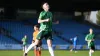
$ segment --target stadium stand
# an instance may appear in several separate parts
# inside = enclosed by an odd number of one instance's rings
[[[96,28],[95,28],[92,26],[85,24],[81,24],[75,21],[76,20],[68,19],[62,19],[64,20],[59,19],[60,23],[56,25],[54,24],[52,28],[53,28],[53,30],[61,34],[53,34],[53,44],[56,45],[71,45],[70,41],[70,37],[71,38],[75,37],[75,35],[79,35],[78,42],[79,40],[78,45],[80,45],[76,48],[78,49],[83,48],[82,45],[86,45],[87,44],[85,40],[84,40],[87,33],[88,33],[88,29],[91,28],[93,28],[95,34],[96,33],[100,33],[100,30]],[[17,21],[0,21],[0,27],[1,27],[11,32],[10,33],[10,34],[12,38],[11,38],[0,33],[0,44],[21,44],[21,40],[24,35],[27,35],[28,37],[28,44],[30,44],[32,40],[33,27],[36,23],[37,25],[37,19],[31,19],[33,20],[29,20]],[[98,45],[100,44],[98,39],[97,38],[95,42],[97,46]],[[46,44],[46,42],[47,41],[43,40],[43,44]],[[56,46],[56,48],[61,48],[58,46]],[[68,46],[64,48],[70,48]],[[16,40],[18,41],[15,41]]]

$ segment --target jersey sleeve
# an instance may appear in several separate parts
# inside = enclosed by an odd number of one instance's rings
[[[24,41],[24,38],[22,38],[22,41]]]
[[[85,38],[86,41],[88,37],[88,33]]]
[[[42,19],[42,11],[39,16],[39,19]]]

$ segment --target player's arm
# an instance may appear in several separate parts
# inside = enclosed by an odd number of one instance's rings
[[[85,40],[86,41],[90,42],[91,40],[86,39],[88,38],[88,35],[86,35]]]
[[[53,21],[52,24],[59,24],[59,23],[58,19],[57,21]]]
[[[23,41],[23,40],[24,39],[20,40]]]
[[[42,20],[43,14],[42,16],[42,11],[39,16],[38,23],[47,22],[49,21],[49,18]]]
[[[32,43],[36,42],[35,41],[34,38],[34,33],[33,31],[33,36]]]
[[[24,38],[22,38],[22,43],[24,40]]]
[[[33,36],[32,43],[36,42],[35,41],[34,38]]]
[[[86,35],[85,40],[85,41],[89,41],[87,40],[88,36],[88,35]]]
[[[59,20],[52,19],[54,18],[52,13],[50,13],[51,15],[50,19],[52,22],[52,24],[59,24]]]
[[[41,19],[40,17],[38,20],[38,23],[47,22],[50,20],[48,19],[41,20]]]

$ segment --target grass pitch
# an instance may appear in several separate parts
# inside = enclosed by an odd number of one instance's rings
[[[76,52],[78,53],[73,52],[75,51],[71,52],[67,50],[54,50],[55,56],[89,56],[88,53],[88,51],[82,51],[84,50],[80,51]],[[23,56],[23,51],[21,50],[0,50],[0,56]],[[42,50],[42,55],[40,56],[50,56],[49,52],[47,51],[49,50]],[[95,51],[95,54],[94,52],[92,56],[100,56],[100,51]],[[28,56],[34,56],[34,54],[33,50],[32,50],[28,52]]]

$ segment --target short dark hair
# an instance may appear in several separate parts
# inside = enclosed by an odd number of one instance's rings
[[[48,4],[48,2],[43,2],[42,4],[42,8],[45,3]]]
[[[33,26],[39,28],[39,25],[35,25]]]

